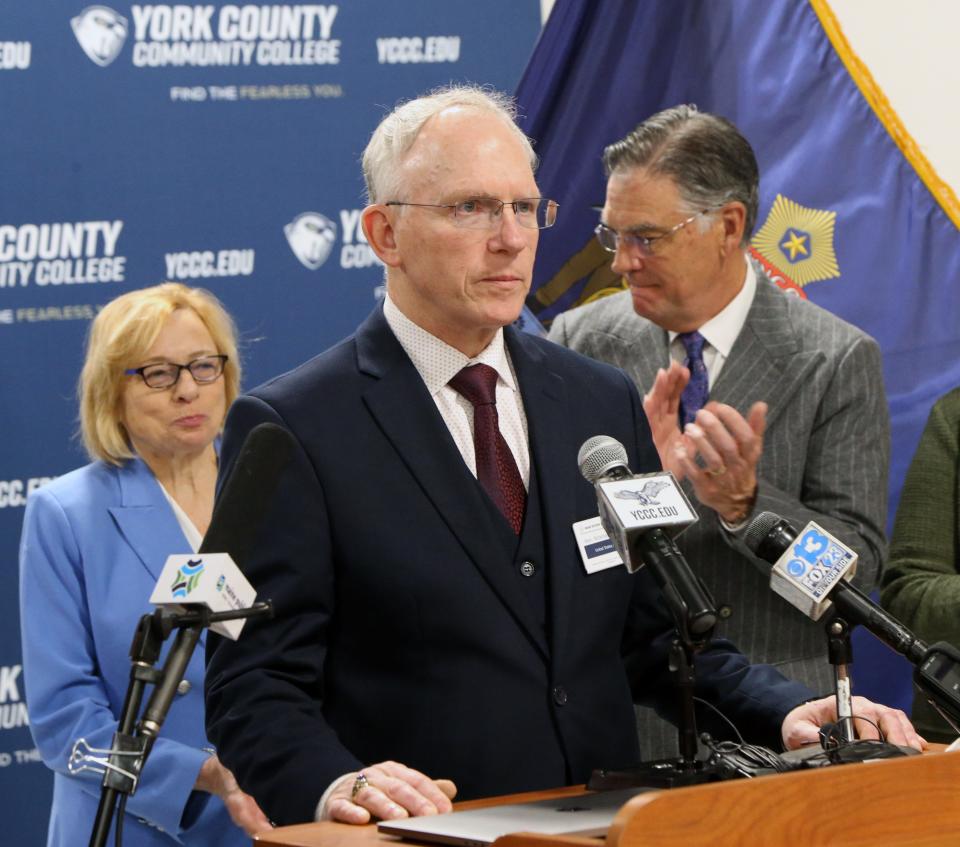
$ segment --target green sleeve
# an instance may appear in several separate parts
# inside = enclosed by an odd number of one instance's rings
[[[894,528],[889,565],[883,578],[882,604],[927,642],[947,640],[960,647],[960,574],[957,567],[958,503],[958,462],[960,458],[960,388],[938,400],[931,413],[902,490]]]

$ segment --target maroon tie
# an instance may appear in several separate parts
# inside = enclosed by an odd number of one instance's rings
[[[450,381],[450,385],[474,406],[474,440],[477,474],[480,483],[510,524],[516,534],[520,534],[525,507],[526,492],[515,460],[499,429],[495,392],[498,376],[496,370],[484,363],[464,368]]]

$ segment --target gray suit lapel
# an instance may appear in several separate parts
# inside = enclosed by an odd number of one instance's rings
[[[629,291],[607,297],[600,306],[610,320],[600,320],[585,338],[583,345],[576,347],[584,354],[622,369],[631,377],[642,393],[648,391],[652,385],[659,368],[666,368],[669,364],[668,333],[654,323],[635,315]]]
[[[642,392],[646,393],[652,387],[658,370],[669,366],[669,353],[668,336],[666,331],[647,321],[642,330],[638,333],[632,346],[633,368],[624,368],[638,386],[642,386]]]
[[[768,404],[767,422],[769,426],[789,404],[790,398],[802,388],[806,376],[815,366],[823,354],[816,350],[804,351],[796,330],[789,321],[786,294],[762,275],[758,274],[757,291],[746,321],[710,394],[711,399],[731,405],[745,415],[754,402],[763,401]]]

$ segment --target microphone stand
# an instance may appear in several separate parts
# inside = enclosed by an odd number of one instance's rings
[[[169,620],[160,608],[152,614],[145,614],[140,618],[129,652],[132,662],[129,682],[117,729],[107,761],[103,762],[104,772],[99,803],[90,839],[89,845],[105,845],[119,796],[133,794],[139,775],[138,763],[142,763],[145,739],[139,739],[132,735],[146,684],[156,684],[161,674],[152,666],[158,661],[162,644],[169,633]],[[90,769],[84,762],[96,759],[83,751],[87,744],[81,738],[75,745],[70,758],[71,771]]]
[[[841,738],[831,738],[834,745],[839,741],[849,743],[855,740],[851,699],[852,689],[849,666],[853,661],[851,637],[851,628],[845,618],[835,615],[827,621],[826,628],[828,643],[828,660],[834,667],[835,695],[837,714],[837,725]]]
[[[698,749],[698,736],[695,711],[695,656],[710,643],[718,615],[708,591],[683,562],[683,581],[690,579],[704,592],[697,609],[691,610],[685,599],[686,592],[681,592],[671,575],[677,567],[678,561],[673,559],[673,567],[663,567],[661,557],[647,556],[645,560],[652,571],[674,620],[675,627],[669,655],[669,666],[678,694],[678,758],[642,762],[636,767],[619,770],[595,769],[586,787],[592,790],[606,790],[633,787],[677,787],[716,781],[722,777],[716,767],[696,757]]]
[[[840,730],[847,740],[852,740],[853,733],[847,665],[853,662],[849,636],[852,627],[860,625],[895,652],[905,657],[914,667],[914,683],[925,695],[930,703],[960,736],[960,650],[945,641],[929,646],[851,583],[841,580],[829,591],[828,598],[833,603],[834,613],[827,623],[829,659],[834,666],[837,691],[837,707]],[[771,512],[763,512],[751,522],[745,533],[745,543],[759,559],[774,565],[798,538],[799,533],[788,521]],[[780,595],[814,620],[818,619],[789,596],[775,589]]]
[[[831,621],[849,622],[848,630],[860,624],[895,652],[905,657],[914,667],[914,683],[926,696],[931,704],[960,736],[960,650],[947,642],[939,642],[929,646],[915,635],[905,626],[871,601],[869,597],[851,584],[845,583],[842,591],[834,591],[831,596],[837,614]],[[852,661],[847,647],[847,662]]]
[[[100,799],[88,847],[105,847],[118,801],[125,805],[126,797],[135,793],[143,767],[161,728],[203,629],[217,622],[272,614],[272,604],[265,600],[245,609],[217,612],[201,607],[181,612],[160,608],[140,618],[129,652],[132,662],[130,680],[112,746],[109,750],[94,750],[82,739],[78,739],[71,754],[68,768],[72,774],[84,770],[104,771]],[[175,628],[179,630],[162,670],[155,669],[163,644]],[[145,687],[149,684],[155,687],[142,718],[137,722]],[[108,759],[98,758],[95,753],[108,753]],[[118,820],[117,833],[121,831],[122,821]]]
[[[831,661],[836,667],[838,716],[842,728],[844,721],[841,678],[846,676],[846,665],[853,661],[849,637],[853,626],[860,624],[894,651],[903,656],[914,666],[914,683],[925,695],[931,705],[960,736],[960,650],[946,642],[939,642],[929,646],[917,637],[900,622],[878,607],[865,595],[851,584],[845,584],[843,592],[835,592],[832,599],[838,613],[827,623],[828,643]],[[853,739],[852,718],[849,730],[841,729],[848,741]],[[849,682],[847,678],[846,701],[847,716],[850,714],[849,695]]]

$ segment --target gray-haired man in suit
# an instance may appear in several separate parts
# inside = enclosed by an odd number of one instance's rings
[[[824,631],[769,590],[769,567],[749,553],[737,531],[763,509],[783,515],[798,528],[813,519],[858,551],[860,559],[855,584],[867,591],[876,584],[883,557],[890,428],[877,343],[867,334],[803,299],[785,294],[749,261],[745,249],[757,216],[758,168],[752,148],[732,122],[683,105],[656,114],[604,151],[608,189],[597,236],[630,289],[555,318],[549,338],[626,371],[645,394],[644,405],[663,464],[685,480],[698,501],[701,520],[679,539],[685,553],[720,602],[730,604],[734,614],[721,629],[754,661],[773,664],[786,674],[825,694],[833,684]],[[653,749],[666,754],[676,743],[641,715],[641,732],[660,735]]]

